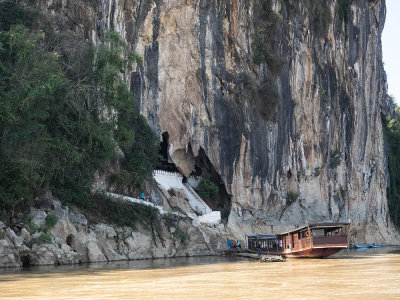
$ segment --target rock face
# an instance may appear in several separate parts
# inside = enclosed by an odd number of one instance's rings
[[[50,241],[40,242],[40,236],[43,235],[40,228],[34,233],[30,234],[26,228],[22,228],[18,234],[0,221],[0,268],[29,266],[34,265],[58,265],[91,262],[98,262],[183,256],[212,255],[221,254],[225,247],[225,238],[232,233],[225,231],[225,226],[193,226],[191,220],[180,218],[175,216],[161,219],[160,231],[158,232],[143,228],[135,230],[131,228],[114,226],[102,223],[89,225],[84,215],[71,213],[67,207],[58,207],[51,211],[47,212],[58,216],[58,221],[54,227],[49,230]],[[38,214],[46,216],[46,212],[39,209],[32,209],[29,217],[32,221]]]
[[[260,1],[233,0],[229,1],[186,0],[164,1],[102,0],[93,5],[76,0],[35,1],[35,6],[53,17],[57,29],[71,32],[80,38],[97,42],[106,29],[113,29],[121,33],[132,49],[143,57],[143,61],[129,77],[136,105],[158,135],[168,131],[169,158],[186,177],[198,167],[203,168],[202,162],[208,161],[207,167],[219,180],[232,207],[228,225],[239,234],[255,230],[269,232],[278,231],[289,225],[301,225],[306,222],[351,220],[354,240],[361,242],[375,242],[398,243],[398,236],[389,219],[386,192],[388,181],[385,149],[381,121],[382,107],[387,108],[386,85],[381,52],[381,37],[385,16],[385,0],[343,1],[328,1],[320,5],[310,1],[278,0],[264,1],[268,7],[260,7]],[[255,65],[256,45],[263,49],[261,28],[267,30],[269,35],[266,59]],[[107,257],[116,258],[120,255],[93,247],[88,256],[104,259],[100,253]],[[98,238],[95,229],[88,229]]]

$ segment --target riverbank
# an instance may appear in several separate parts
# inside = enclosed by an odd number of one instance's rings
[[[147,226],[143,223],[138,223],[135,227],[121,226],[101,222],[99,223],[89,222],[86,216],[80,213],[71,212],[69,208],[61,205],[60,201],[54,200],[48,210],[31,208],[30,211],[28,224],[20,224],[11,228],[0,221],[0,268],[21,267],[44,265],[60,265],[149,259],[173,257],[184,257],[210,255],[220,255],[225,248],[225,239],[230,233],[223,224],[213,225],[196,224],[189,218],[172,214],[158,215],[156,226]],[[53,216],[55,223],[48,229],[48,216]]]

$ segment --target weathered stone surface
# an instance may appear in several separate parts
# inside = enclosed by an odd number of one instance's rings
[[[326,2],[334,18],[323,34],[316,34],[313,18],[315,14],[306,1],[294,1],[292,14],[282,0],[271,0],[273,12],[282,20],[277,23],[271,51],[282,59],[282,69],[275,76],[266,63],[254,65],[252,43],[256,33],[256,18],[258,1],[183,1],[119,1],[102,0],[96,7],[81,1],[62,0],[49,11],[50,1],[43,0],[34,2],[34,6],[50,16],[56,30],[71,33],[82,40],[86,39],[97,43],[106,29],[116,29],[143,60],[128,77],[136,106],[160,138],[163,132],[169,132],[169,159],[186,177],[199,168],[207,171],[220,178],[220,188],[225,189],[227,201],[232,204],[227,226],[193,226],[187,219],[170,224],[163,220],[159,234],[142,228],[135,232],[105,224],[89,225],[85,216],[71,213],[59,203],[52,204],[59,221],[51,231],[54,241],[62,244],[61,248],[36,247],[44,257],[42,261],[33,253],[37,263],[62,261],[57,249],[68,253],[65,244],[78,254],[81,262],[215,253],[224,247],[225,236],[232,233],[238,238],[250,232],[276,233],[308,222],[352,220],[352,241],[398,244],[400,239],[388,216],[386,189],[388,182],[381,113],[390,114],[380,43],[385,15],[385,0],[353,2],[349,10],[350,20],[346,23],[339,21],[339,1]],[[19,250],[24,248],[25,237],[19,237],[3,226],[0,233],[4,265],[19,265]],[[45,224],[46,213],[42,210],[31,209],[31,220],[39,227]],[[178,197],[164,207],[191,213]],[[270,105],[270,87],[276,86],[279,100],[277,105]],[[178,236],[182,231],[185,235],[184,243]],[[107,182],[101,182],[101,186],[107,188]],[[332,164],[333,156],[340,158]]]
[[[193,226],[191,219],[179,217],[162,219],[157,231],[153,231],[149,228],[141,228],[139,223],[136,232],[132,228],[114,226],[102,223],[96,224],[88,224],[85,215],[79,215],[80,222],[75,221],[78,214],[69,213],[68,207],[59,207],[52,205],[56,209],[47,212],[58,216],[58,221],[50,231],[51,243],[39,244],[39,238],[43,232],[30,233],[23,227],[20,236],[0,221],[0,267],[19,267],[23,265],[39,265],[70,264],[84,262],[101,262],[123,260],[142,259],[184,256],[219,254],[224,247],[226,236],[230,234],[224,226]],[[43,215],[41,211],[37,209],[34,215]],[[26,244],[33,244],[31,250]],[[183,197],[179,201],[186,201]]]
[[[95,227],[95,232],[98,243],[101,248],[102,252],[105,256],[108,261],[127,260],[127,257],[119,252],[117,247],[117,243],[118,239],[117,234],[114,228],[110,226],[103,224],[97,224]]]
[[[138,232],[132,232],[131,236],[127,237],[124,241],[125,246],[126,244],[126,249],[124,253],[126,254],[129,259],[145,259],[152,258],[152,249],[153,245],[151,237],[142,233]]]
[[[31,234],[24,228],[22,228],[21,231],[21,238],[22,238],[24,243],[26,244],[29,243],[30,239],[31,241]]]
[[[18,248],[22,246],[24,241],[20,236],[17,236],[13,230],[9,228],[7,228],[6,227],[5,232],[6,235],[16,248]]]
[[[178,190],[174,189],[175,196],[171,196],[168,200],[169,203],[172,210],[180,212],[186,216],[192,218],[196,218],[196,214],[190,206],[185,198],[185,197],[184,193]]]
[[[105,256],[101,250],[101,246],[94,241],[92,240],[87,243],[87,260],[83,260],[86,262],[98,262],[107,261],[107,257]]]
[[[53,265],[68,264],[79,263],[79,254],[71,250],[69,246],[65,244],[61,245],[61,248],[54,244],[45,244],[41,245],[34,245],[30,254],[29,253],[30,259],[30,265]]]
[[[328,2],[325,10],[330,10],[334,20],[322,33],[318,33],[314,23],[315,13],[307,1],[293,1],[289,12],[287,1],[271,0],[272,14],[278,15],[271,51],[283,60],[282,69],[274,76],[267,64],[254,65],[251,45],[256,34],[256,18],[259,1],[201,1],[187,0],[142,2],[139,10],[137,2],[115,2],[111,11],[110,0],[104,0],[95,7],[79,2],[79,11],[70,8],[69,1],[62,0],[59,8],[51,9],[51,15],[59,17],[54,25],[61,30],[73,32],[77,37],[95,42],[107,27],[119,31],[133,49],[143,57],[143,61],[130,76],[130,83],[137,106],[159,137],[164,131],[169,133],[169,158],[186,177],[200,165],[201,155],[207,158],[211,167],[220,178],[232,202],[232,210],[228,225],[239,235],[257,230],[268,232],[319,221],[352,221],[357,242],[369,241],[398,243],[399,237],[389,220],[386,195],[387,171],[380,112],[390,113],[384,71],[382,62],[381,37],[385,16],[385,0],[353,2],[348,11],[350,18],[347,24],[339,19],[339,1]],[[276,86],[279,97],[278,105],[270,105],[269,82]],[[49,1],[36,1],[36,7],[49,14]],[[341,153],[337,166],[331,167],[330,160],[333,153]],[[300,195],[294,202],[288,200],[293,193]],[[66,15],[75,21],[67,23]]]
[[[22,266],[22,264],[20,260],[18,252],[11,240],[7,237],[4,237],[0,239],[0,267],[3,268],[14,267],[18,267]]]
[[[33,223],[38,227],[43,227],[46,223],[46,214],[43,210],[32,208],[30,210],[30,216],[32,223]]]

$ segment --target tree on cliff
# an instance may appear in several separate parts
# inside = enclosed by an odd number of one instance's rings
[[[385,120],[384,124],[388,145],[389,153],[388,160],[388,164],[390,179],[390,184],[387,190],[388,203],[390,215],[393,221],[397,228],[400,228],[400,108],[396,107],[395,111],[398,118],[393,118],[390,120]]]
[[[68,56],[68,52],[62,48],[62,38],[42,22],[39,15],[27,12],[12,1],[0,2],[0,207],[8,209],[22,203],[28,205],[43,192],[50,190],[62,200],[84,206],[90,204],[89,195],[95,172],[112,159],[117,148],[122,149],[125,158],[122,162],[122,171],[131,184],[139,184],[150,176],[157,157],[156,139],[143,117],[134,110],[132,96],[122,76],[127,71],[135,60],[140,62],[140,58],[128,52],[126,45],[115,31],[107,33],[98,47],[87,45],[77,52],[75,57]]]

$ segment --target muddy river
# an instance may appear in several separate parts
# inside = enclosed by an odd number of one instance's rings
[[[150,261],[138,261],[70,266],[32,267],[28,269],[16,269],[0,270],[0,299],[400,299],[400,247],[387,247],[378,249],[345,250],[327,259],[304,259],[294,258],[278,263],[265,263],[232,257],[206,257],[165,259]]]

